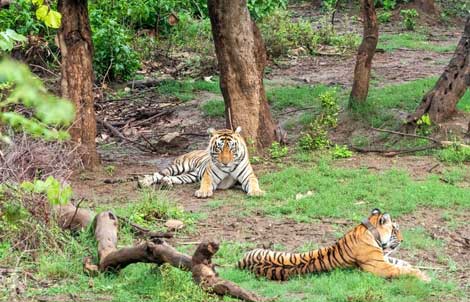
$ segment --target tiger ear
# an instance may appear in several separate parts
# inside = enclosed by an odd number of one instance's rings
[[[211,136],[213,136],[214,135],[216,130],[215,129],[211,127],[212,128],[208,128],[207,133]]]
[[[239,125],[235,130],[234,132],[237,134],[239,134],[242,130],[242,129]]]
[[[371,215],[374,215],[381,214],[381,213],[380,209],[376,208],[375,208],[371,211]]]
[[[391,220],[391,218],[389,214],[387,213],[386,213],[383,215],[382,216],[379,221],[380,224],[382,225],[386,223]]]

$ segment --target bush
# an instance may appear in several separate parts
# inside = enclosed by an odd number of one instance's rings
[[[94,55],[94,68],[97,78],[101,79],[106,76],[110,79],[125,80],[131,80],[140,66],[139,59],[137,53],[132,47],[131,41],[135,38],[132,33],[114,19],[107,19],[102,11],[98,10],[94,10],[90,15],[90,21],[93,33],[92,37],[95,50]]]
[[[270,15],[275,11],[280,8],[285,9],[287,8],[288,0],[248,0],[247,3],[248,8],[250,12],[250,15],[256,20],[266,17]]]
[[[459,145],[461,144],[455,144],[451,146],[438,152],[438,159],[444,162],[455,163],[459,163],[470,162],[470,147]]]
[[[382,11],[384,12],[380,12],[377,17],[380,23],[389,23],[391,21],[392,13],[387,11]]]
[[[321,107],[321,112],[310,125],[308,131],[304,133],[299,140],[298,144],[300,149],[304,151],[307,151],[319,149],[323,149],[329,146],[330,142],[328,138],[328,129],[332,127],[336,127],[339,109],[338,102],[338,97],[334,91],[328,91],[320,95]]]
[[[417,11],[414,9],[409,9],[405,10],[401,10],[400,13],[400,14],[403,18],[403,24],[405,29],[410,30],[414,30],[416,26],[416,20],[419,15]]]
[[[273,142],[270,148],[269,149],[270,156],[272,159],[276,159],[284,157],[288,154],[288,148],[287,146],[283,146],[278,142]]]
[[[17,0],[8,8],[4,8],[0,9],[0,31],[4,31],[8,29],[14,29],[18,33],[26,36],[31,34],[36,35],[47,33],[45,24],[41,21],[36,18],[36,8],[32,5],[31,0]],[[50,36],[54,36],[55,31],[49,32]]]

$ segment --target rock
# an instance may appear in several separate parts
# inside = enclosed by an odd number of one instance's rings
[[[182,229],[184,227],[184,223],[182,221],[173,219],[169,219],[171,220],[167,220],[164,225],[167,227],[168,231],[173,231]]]
[[[189,144],[189,140],[185,137],[180,135],[180,133],[176,132],[172,132],[165,135],[158,141],[157,146],[161,147],[162,148],[172,148],[176,147],[180,148],[184,148]]]

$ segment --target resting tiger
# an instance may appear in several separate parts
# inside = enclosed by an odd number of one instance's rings
[[[195,196],[199,198],[206,198],[212,196],[215,189],[227,189],[239,182],[246,193],[251,196],[259,196],[264,194],[260,187],[249,160],[247,147],[245,142],[240,134],[241,128],[239,127],[234,131],[226,129],[223,130],[207,129],[211,137],[207,150],[196,150],[181,156],[175,159],[172,165],[160,172],[157,172],[152,175],[145,175],[139,182],[139,186],[149,186],[160,183],[170,186],[174,184],[186,184],[201,181],[200,189],[195,192]]]
[[[238,263],[238,268],[247,269],[259,276],[264,276],[269,279],[284,281],[295,275],[328,271],[336,268],[357,267],[382,277],[397,277],[403,275],[412,275],[429,282],[430,278],[418,269],[413,267],[407,262],[384,255],[384,249],[396,249],[403,240],[397,224],[393,223],[389,214],[381,213],[379,209],[374,209],[369,217],[353,229],[347,233],[332,246],[303,253],[295,253],[279,252],[263,249],[256,249],[246,253]]]

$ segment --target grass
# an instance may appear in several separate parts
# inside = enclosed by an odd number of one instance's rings
[[[328,86],[324,85],[299,85],[294,87],[290,86],[277,86],[271,87],[267,90],[267,94],[268,100],[274,110],[280,110],[288,108],[304,108],[309,107],[316,106],[320,107],[319,96],[324,93],[331,90],[337,90],[338,88]]]
[[[225,113],[225,105],[223,100],[219,99],[212,99],[205,102],[200,105],[200,109],[202,112],[204,116],[211,117],[211,118],[224,117]]]
[[[388,34],[386,33],[379,35],[379,42],[377,48],[390,52],[400,48],[410,49],[431,51],[438,52],[450,52],[455,50],[455,45],[448,45],[436,42],[435,43],[429,42],[427,36],[423,34],[414,32],[415,33],[404,33]]]
[[[198,81],[190,80],[185,80],[181,81],[173,80],[165,80],[156,88],[157,92],[163,95],[172,96],[177,98],[184,102],[191,100],[195,98],[195,93],[199,91],[206,91],[218,94],[220,94],[220,89],[218,80],[207,82],[209,81],[196,80]]]
[[[289,167],[277,172],[261,177],[261,183],[268,193],[256,203],[246,202],[247,206],[257,210],[262,209],[266,215],[271,215],[277,217],[289,217],[299,221],[308,221],[313,218],[330,217],[338,217],[359,220],[371,209],[377,207],[392,213],[395,217],[415,210],[419,207],[428,206],[445,209],[456,206],[460,206],[466,209],[470,208],[470,190],[441,182],[438,176],[431,176],[424,181],[414,181],[405,171],[392,170],[379,174],[372,173],[364,169],[347,169],[334,167],[327,161],[321,159],[316,166],[310,167],[306,164]],[[315,193],[300,200],[295,200],[295,194],[310,191]],[[337,190],[339,185],[342,190]]]

